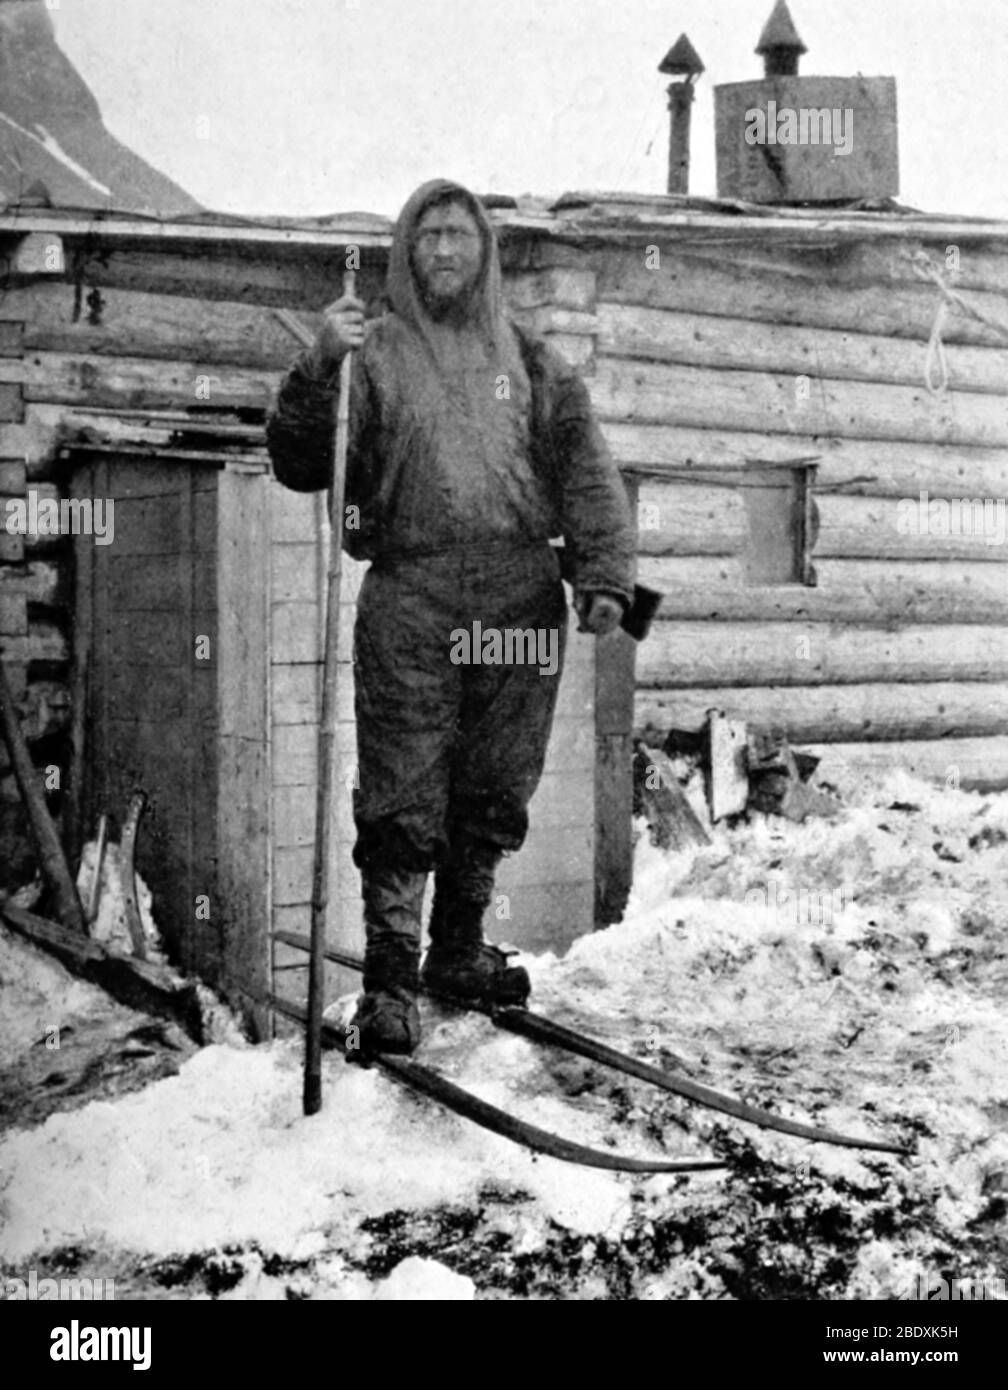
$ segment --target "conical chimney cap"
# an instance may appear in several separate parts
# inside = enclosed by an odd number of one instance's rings
[[[662,61],[658,68],[660,72],[672,75],[698,75],[705,70],[704,65],[686,34],[682,33]]]
[[[802,54],[808,51],[799,35],[785,0],[778,0],[762,31],[755,52],[760,54],[783,49]]]

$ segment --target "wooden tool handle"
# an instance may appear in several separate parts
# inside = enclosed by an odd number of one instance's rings
[[[329,893],[331,796],[337,713],[338,652],[341,587],[341,549],[348,436],[352,351],[348,351],[341,362],[330,495],[331,536],[330,540],[323,663],[322,706],[319,732],[319,758],[311,914],[311,936],[303,1104],[305,1115],[316,1114],[322,1105],[321,1079],[322,1028],[324,1004],[325,958]],[[347,270],[342,290],[346,296],[355,293],[355,274]]]
[[[33,764],[15,707],[13,693],[8,683],[3,664],[0,660],[0,734],[7,749],[14,776],[22,797],[30,828],[35,840],[43,872],[53,892],[57,915],[64,926],[86,936],[87,930],[83,910],[57,833],[47,807],[39,775]]]

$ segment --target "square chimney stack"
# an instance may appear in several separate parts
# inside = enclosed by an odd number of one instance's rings
[[[886,199],[899,195],[896,85],[893,77],[802,77],[797,74],[801,55],[807,52],[784,0],[778,0],[761,34],[756,50],[764,59],[765,74],[761,80],[721,85],[714,88],[715,106],[717,186],[718,196],[762,203],[827,202]]]

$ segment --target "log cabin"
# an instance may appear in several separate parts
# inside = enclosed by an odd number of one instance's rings
[[[584,373],[610,446],[638,503],[640,579],[666,594],[657,623],[639,648],[622,634],[602,644],[574,635],[546,776],[534,804],[528,845],[504,865],[501,934],[527,947],[561,949],[587,927],[619,918],[630,878],[630,752],[635,732],[700,729],[709,708],[779,729],[832,764],[903,768],[966,786],[1008,786],[1008,572],[1004,536],[907,524],[907,502],[1005,497],[1008,453],[1008,224],[890,212],[741,209],[698,200],[570,194],[550,207],[496,206],[511,312],[550,339]],[[0,310],[0,486],[4,501],[69,497],[114,502],[114,537],[20,534],[6,525],[0,543],[0,631],[38,765],[59,767],[63,819],[80,839],[103,811],[120,815],[135,784],[152,798],[138,853],[169,947],[181,965],[249,997],[301,971],[297,954],[269,940],[270,929],[305,930],[310,892],[321,619],[327,528],[321,496],[291,494],[271,479],[261,431],[272,393],[297,348],[271,309],[294,309],[310,328],[338,286],[348,244],[360,247],[364,297],[377,303],[391,228],[377,217],[268,225],[209,216],[158,221],[46,209],[0,215],[5,274]],[[349,561],[342,661],[338,826],[341,944],[361,944],[348,803],[354,772],[350,635],[357,568]],[[29,862],[15,790],[4,768],[4,857],[10,882]],[[948,384],[928,383],[937,322]]]

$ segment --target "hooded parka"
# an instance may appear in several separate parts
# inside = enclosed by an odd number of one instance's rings
[[[371,561],[362,585],[353,637],[359,784],[354,793],[357,865],[393,864],[422,874],[439,865],[464,878],[467,871],[459,844],[483,843],[495,857],[520,847],[527,831],[527,808],[542,771],[562,666],[567,613],[553,537],[565,541],[565,573],[580,592],[605,591],[631,601],[635,537],[624,487],[595,422],[583,382],[555,351],[511,324],[501,311],[501,276],[495,231],[478,199],[456,184],[437,179],[415,191],[397,220],[389,261],[384,315],[368,322],[352,373],[343,543],[350,556]],[[330,483],[337,369],[322,376],[306,351],[283,382],[266,432],[276,478],[296,491],[320,490]],[[449,199],[464,204],[478,224],[483,244],[481,271],[461,322],[438,322],[426,309],[410,260],[418,221],[426,208]],[[535,651],[549,661],[486,660],[477,634],[516,629],[540,634]],[[488,900],[492,876],[478,891]]]

